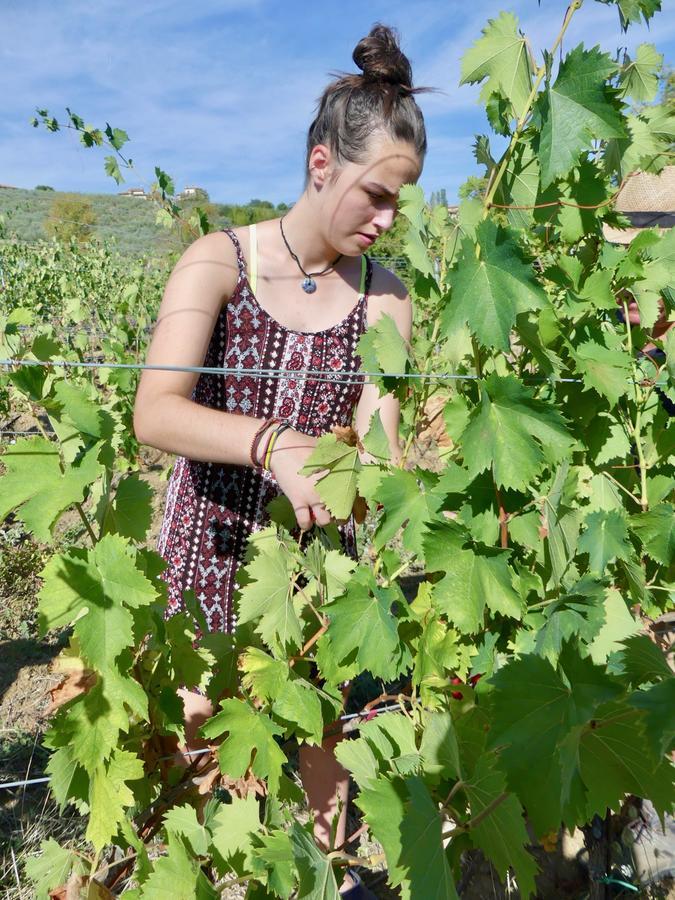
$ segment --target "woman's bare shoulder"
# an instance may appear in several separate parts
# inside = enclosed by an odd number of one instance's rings
[[[234,292],[238,281],[239,269],[236,249],[230,237],[222,231],[215,231],[200,237],[187,247],[174,267],[170,281],[178,282],[185,288],[198,287],[202,290],[206,289],[209,294],[216,294],[228,299]]]
[[[373,267],[368,304],[368,326],[373,325],[381,315],[387,314],[393,317],[405,339],[409,341],[412,318],[412,304],[407,288],[399,278],[392,272],[373,260]]]

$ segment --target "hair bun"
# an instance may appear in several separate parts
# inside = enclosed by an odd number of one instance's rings
[[[412,89],[412,69],[407,57],[400,49],[398,34],[394,29],[378,23],[373,27],[368,35],[359,41],[353,53],[353,59],[358,68],[362,70],[364,78],[368,80],[399,85]]]

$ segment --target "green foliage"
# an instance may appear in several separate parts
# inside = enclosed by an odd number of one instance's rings
[[[73,195],[65,195],[54,200],[49,209],[48,217],[43,224],[47,236],[66,242],[72,239],[82,243],[92,240],[92,229],[96,221],[93,208],[88,201]]]
[[[370,554],[359,564],[342,554],[335,527],[319,528],[301,543],[280,523],[253,534],[238,574],[237,627],[232,635],[197,635],[205,626],[193,593],[185,592],[186,611],[167,617],[162,560],[144,546],[150,496],[133,464],[137,448],[128,437],[134,382],[121,376],[18,369],[2,379],[8,403],[47,418],[55,439],[36,436],[5,451],[1,514],[15,517],[47,543],[62,512],[74,508],[86,524],[84,545],[61,548],[42,569],[40,628],[71,628],[67,660],[82,673],[86,687],[58,710],[46,739],[54,796],[88,816],[87,836],[98,853],[87,868],[95,875],[107,843],[129,850],[137,896],[215,896],[205,871],[249,881],[252,896],[338,898],[336,871],[350,860],[338,850],[326,855],[294,816],[299,793],[284,770],[296,745],[318,744],[339,713],[343,681],[364,673],[381,681],[410,680],[396,710],[361,724],[358,739],[341,744],[337,757],[354,774],[365,822],[386,855],[389,884],[405,897],[455,898],[461,854],[480,848],[503,879],[511,869],[523,898],[539,893],[524,814],[537,835],[585,825],[634,794],[651,799],[660,814],[673,811],[674,676],[661,649],[642,633],[638,609],[653,619],[673,605],[675,452],[668,403],[675,397],[674,338],[654,329],[661,302],[672,317],[673,235],[647,229],[626,249],[605,242],[602,223],[625,224],[610,204],[617,185],[638,166],[655,173],[664,167],[675,130],[669,105],[628,107],[653,96],[658,55],[645,45],[620,64],[601,51],[578,46],[557,63],[557,49],[579,4],[569,6],[558,38],[538,67],[514,16],[506,13],[489,22],[462,62],[462,80],[480,84],[489,123],[509,144],[497,160],[485,135],[477,138],[474,151],[487,179],[450,220],[444,202],[428,207],[419,186],[403,186],[397,227],[416,310],[414,341],[408,347],[386,315],[358,343],[364,369],[402,404],[402,462],[392,465],[378,416],[363,439],[374,461],[362,463],[359,447],[323,435],[303,471],[322,474],[317,489],[336,519],[348,517],[358,491],[371,507]],[[184,737],[180,686],[199,687],[219,709],[204,726],[232,802],[195,809],[186,776],[163,757],[162,741]],[[30,303],[8,294],[0,331],[5,351],[20,359],[83,359],[85,340],[66,341],[48,322],[55,307],[33,281]],[[121,307],[102,306],[115,336],[97,349],[127,359],[145,347],[139,333],[112,320],[142,315],[146,287],[139,273],[122,288]],[[429,400],[439,400],[446,440],[434,473],[409,464],[415,438],[428,423]],[[50,842],[28,869],[40,893],[65,880],[80,858]],[[69,120],[86,146],[112,148],[118,176],[125,133],[96,128],[69,111]],[[155,169],[162,219],[185,226],[169,174]],[[658,0],[618,0],[621,24],[652,18]],[[59,295],[70,317],[81,307],[87,275]],[[423,573],[415,600],[406,602],[399,578],[413,565]],[[620,321],[618,301],[635,297],[642,325]],[[201,234],[211,226],[203,209],[195,207],[187,224]],[[143,842],[149,833],[167,849],[151,861]],[[60,124],[41,109],[36,123],[57,132]],[[72,273],[87,266],[76,248]],[[41,278],[53,285],[48,255]],[[267,216],[283,211],[256,200]],[[644,355],[649,342],[666,357]]]

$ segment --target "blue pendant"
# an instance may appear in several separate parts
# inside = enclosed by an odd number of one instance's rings
[[[307,293],[312,293],[316,291],[316,283],[312,277],[306,277],[302,283],[303,290]]]

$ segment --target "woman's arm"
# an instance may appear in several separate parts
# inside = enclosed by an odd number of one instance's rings
[[[411,300],[404,285],[389,271],[377,265],[372,279],[375,290],[371,290],[368,302],[368,326],[374,325],[381,315],[388,314],[393,318],[404,341],[409,344],[411,337],[413,312]],[[380,397],[377,388],[374,384],[366,384],[356,409],[354,423],[357,433],[362,437],[368,432],[372,416],[379,409],[380,418],[391,448],[391,461],[397,464],[401,454],[399,438],[400,403],[391,393]],[[374,462],[374,458],[367,452],[361,455],[362,462]]]
[[[264,420],[210,408],[192,401],[191,396],[198,377],[196,373],[153,370],[143,370],[137,391],[134,410],[134,430],[139,442],[198,461],[251,465],[250,450],[253,437]],[[167,283],[147,357],[148,365],[202,366],[220,310],[234,292],[238,275],[236,252],[229,236],[214,232],[197,240],[187,249],[175,267]],[[300,528],[310,528],[313,518],[322,526],[331,520],[314,488],[318,476],[305,477],[297,474],[316,444],[315,438],[290,429],[283,433],[274,448],[270,465],[281,489],[291,501]]]

